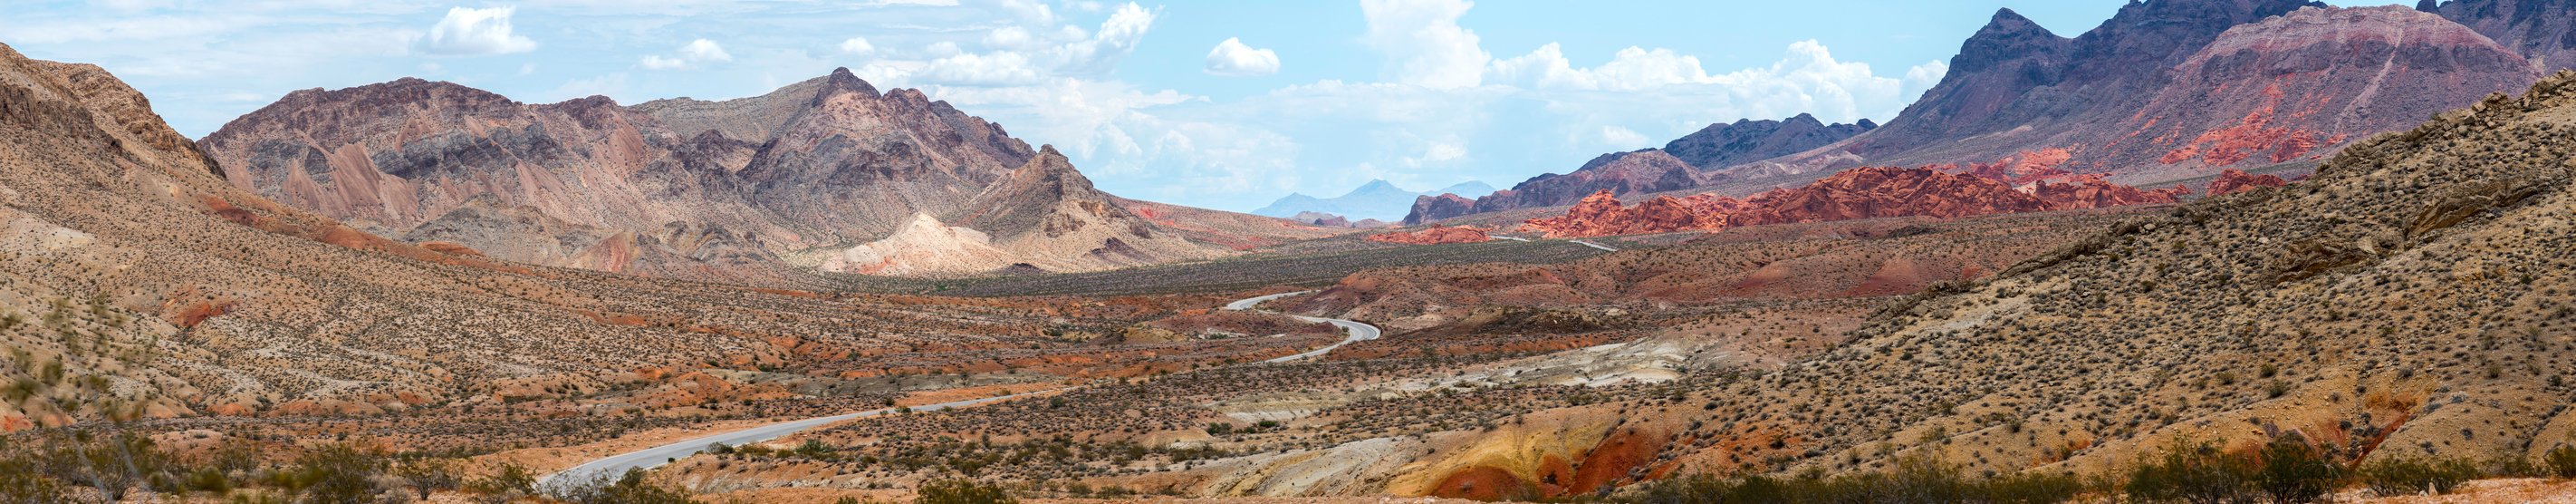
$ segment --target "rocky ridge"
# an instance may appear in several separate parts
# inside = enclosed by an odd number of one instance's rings
[[[1912,216],[1951,218],[1996,214],[2170,203],[2189,191],[2182,188],[2146,190],[2109,183],[2097,177],[2037,181],[2016,188],[2007,181],[1928,168],[1871,167],[1848,170],[1803,187],[1770,191],[1742,200],[1704,193],[1685,197],[1659,196],[1627,208],[1608,189],[1591,195],[1561,216],[1529,220],[1524,226],[1552,237],[1583,237],[1723,229],[1742,226]]]
[[[1042,216],[1013,216],[1009,223],[967,216],[975,201],[1052,200],[1054,190],[1097,201],[1102,216],[1122,212],[1076,175],[1080,189],[1013,183],[1024,166],[1042,166],[1042,154],[997,126],[906,88],[884,92],[842,69],[759,96],[718,102],[678,98],[624,107],[600,96],[552,104],[520,104],[502,96],[454,84],[411,79],[346,89],[299,91],[227,125],[202,142],[237,186],[389,236],[456,242],[503,260],[742,283],[812,285],[822,280],[787,266],[818,267],[827,255],[810,251],[881,241],[921,214],[1001,237],[1003,251],[1031,259],[1072,249],[1118,248],[1093,235],[1028,235],[1020,230],[978,226],[1035,226]],[[1226,253],[1232,244],[1158,242],[1112,260],[1076,255],[1067,260],[1034,260],[1055,271],[1084,271]],[[1261,244],[1329,233],[1283,226],[1231,237]],[[1040,191],[1016,196],[992,192],[1001,186]],[[1160,224],[1131,219],[1122,224],[1153,228]],[[520,214],[496,220],[493,208]]]

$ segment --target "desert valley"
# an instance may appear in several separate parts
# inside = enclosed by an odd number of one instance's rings
[[[164,115],[186,104],[140,90],[117,65],[59,59],[12,38],[58,35],[0,26],[0,391],[0,502],[998,503],[1151,499],[1220,502],[2576,502],[2576,46],[2576,0],[2456,0],[2372,7],[2293,0],[2130,0],[2072,37],[2004,8],[1978,26],[1936,26],[1945,60],[1879,118],[1847,118],[1829,111],[1707,120],[1506,186],[1390,174],[1442,151],[1356,169],[1349,194],[1240,204],[1172,203],[1111,188],[1188,186],[1162,195],[1227,190],[1204,179],[1158,176],[1126,159],[1204,139],[1127,134],[1114,122],[1012,129],[977,107],[998,90],[936,81],[938,66],[811,65],[733,100],[514,97],[468,81],[405,77],[357,85],[280,89],[193,137]],[[1113,11],[1099,26],[1017,36],[1108,42],[1128,17],[1183,16],[1194,7],[1038,2],[1047,17]],[[704,38],[658,68],[736,60]],[[535,52],[499,9],[498,55]],[[1370,15],[1424,5],[1470,5],[1456,0],[1363,0]],[[839,43],[845,54],[892,54],[883,36]],[[1206,75],[1261,73],[1219,64],[1220,44]]]

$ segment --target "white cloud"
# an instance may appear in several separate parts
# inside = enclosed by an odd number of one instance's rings
[[[731,61],[733,57],[725,51],[715,42],[705,39],[697,39],[680,49],[681,56],[692,61],[713,62]]]
[[[582,98],[590,96],[614,96],[625,93],[629,76],[623,72],[604,75],[592,78],[570,80],[548,92],[545,98],[558,101]]]
[[[838,47],[840,51],[846,54],[859,55],[869,55],[875,52],[875,46],[863,37],[853,37],[842,42]]]
[[[1207,56],[1205,66],[1203,71],[1211,75],[1234,77],[1264,76],[1277,73],[1280,67],[1280,60],[1274,51],[1267,49],[1256,49],[1244,44],[1237,38],[1230,37],[1216,45]]]
[[[1609,103],[1611,111],[1634,114],[1637,118],[1667,116],[1676,110],[1654,110],[1679,104],[1692,104],[1677,110],[1697,114],[1720,113],[1725,115],[1695,119],[1700,122],[1722,121],[1740,117],[1777,118],[1808,111],[1843,122],[1864,117],[1886,117],[1902,105],[1912,80],[1928,78],[1936,81],[1941,68],[1920,66],[1910,69],[1905,79],[1877,76],[1866,63],[1838,61],[1822,43],[1811,40],[1790,44],[1784,57],[1771,65],[1718,74],[1708,74],[1698,58],[1666,49],[1627,48],[1617,52],[1609,62],[1590,68],[1573,68],[1557,44],[1547,44],[1527,55],[1495,61],[1491,66],[1492,82],[1536,90],[1598,92],[1595,96],[1556,99]]]
[[[962,85],[1015,85],[1036,83],[1041,77],[1041,73],[1024,54],[1008,51],[999,51],[985,54],[966,53],[934,60],[916,76],[940,83]]]
[[[504,6],[500,7],[477,9],[460,7],[451,8],[441,20],[433,26],[421,43],[422,51],[429,54],[455,56],[504,54],[533,51],[538,45],[529,38],[514,34],[511,22],[516,7]]]
[[[1385,72],[1397,82],[1439,89],[1479,86],[1491,55],[1480,47],[1480,39],[1473,31],[1460,27],[1457,22],[1474,4],[1465,0],[1361,0],[1368,29],[1361,42],[1389,56]]]
[[[1025,49],[1033,41],[1033,37],[1027,29],[1016,26],[1007,26],[991,30],[983,40],[983,45],[988,48],[997,49]]]
[[[1099,75],[1108,73],[1129,54],[1150,28],[1158,15],[1131,2],[1118,7],[1090,38],[1071,42],[1055,50],[1059,62],[1058,72],[1077,75]],[[1076,30],[1064,32],[1068,35],[1079,34]]]
[[[925,47],[925,52],[929,55],[935,57],[944,57],[953,56],[961,53],[962,49],[956,44],[950,41],[939,41]]]
[[[1936,85],[1945,77],[1949,67],[1946,62],[1938,61],[1932,61],[1924,64],[1915,66],[1909,69],[1904,79],[1907,87],[1914,90],[1926,90]]]
[[[1403,158],[1405,166],[1418,168],[1423,166],[1441,163],[1465,158],[1468,153],[1465,147],[1457,143],[1451,142],[1442,142],[1429,145],[1421,156]]]
[[[652,70],[669,70],[699,68],[709,63],[728,62],[734,59],[715,41],[703,39],[696,39],[680,48],[675,56],[647,55],[638,62],[640,67]]]
[[[1619,148],[1625,148],[1631,146],[1645,145],[1651,142],[1646,136],[1628,128],[1614,125],[1601,127],[1600,140],[1604,143]]]

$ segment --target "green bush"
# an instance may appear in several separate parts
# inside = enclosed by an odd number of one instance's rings
[[[970,480],[942,480],[925,483],[918,489],[915,504],[1016,504],[1018,500],[1002,487]]]
[[[694,502],[685,489],[666,487],[652,483],[643,469],[631,468],[615,478],[599,475],[584,481],[547,485],[546,493],[555,500],[576,504],[689,504]]]
[[[1988,478],[1969,478],[1956,468],[1922,459],[1904,459],[1889,471],[1846,474],[1831,477],[1813,474],[1787,479],[1762,476],[1728,479],[1702,474],[1652,482],[1621,500],[1641,504],[1820,503],[1896,503],[1933,502],[2016,504],[2056,503],[2071,500],[2085,492],[2088,487],[2072,475],[2025,474]]]
[[[279,486],[303,495],[305,502],[329,504],[357,504],[375,501],[381,490],[375,480],[386,468],[385,458],[376,453],[345,444],[333,444],[309,451],[298,457],[290,468],[279,475]]]
[[[2259,454],[2259,469],[2255,479],[2256,487],[2273,502],[2282,504],[2316,502],[2322,502],[2344,479],[2343,468],[2330,460],[2320,449],[2304,440],[2288,437],[2277,437],[2264,445]]]
[[[2576,446],[2558,446],[2546,452],[2542,460],[2544,468],[2551,476],[2560,479],[2567,479],[2576,478]]]
[[[2359,473],[2362,483],[2378,496],[2416,495],[2428,492],[2435,494],[2449,494],[2462,484],[2483,475],[2474,463],[2461,459],[2440,460],[2406,457],[2402,458],[2392,457],[2375,460],[2361,467]]]
[[[468,489],[480,493],[505,496],[534,494],[536,478],[532,471],[522,465],[512,462],[502,462],[491,475],[468,484]]]
[[[2191,443],[2185,442],[2168,449],[2162,457],[2142,461],[2131,469],[2124,489],[2131,498],[2145,502],[2180,502],[2196,504],[2223,504],[2247,501],[2257,468],[2246,458],[2226,455],[2213,443]]]

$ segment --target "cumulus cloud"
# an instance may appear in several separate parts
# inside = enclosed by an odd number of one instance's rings
[[[429,54],[455,56],[519,53],[535,50],[537,44],[529,38],[515,34],[511,22],[516,7],[505,6],[479,9],[459,7],[451,8],[439,22],[435,24],[421,41],[421,51]]]
[[[733,57],[723,49],[719,43],[706,39],[697,39],[679,48],[675,56],[667,57],[660,55],[647,55],[640,60],[639,66],[652,70],[670,70],[696,68],[706,64],[732,61]]]
[[[1481,48],[1479,36],[1456,23],[1474,4],[1466,0],[1362,0],[1361,4],[1368,28],[1361,42],[1389,57],[1384,72],[1396,82],[1440,89],[1471,87],[1481,84],[1486,67],[1492,56]]]
[[[1228,38],[1215,46],[1207,56],[1204,71],[1211,75],[1234,77],[1249,77],[1275,74],[1279,70],[1280,60],[1274,51],[1267,49],[1256,49],[1244,44],[1237,38]]]
[[[1433,143],[1429,145],[1421,155],[1403,158],[1405,166],[1416,168],[1465,158],[1468,153],[1465,147],[1454,141]]]
[[[1949,67],[1946,62],[1938,61],[1932,61],[1924,64],[1915,66],[1909,69],[1904,79],[1907,88],[1917,90],[1924,90],[1936,85],[1945,77]]]
[[[1614,146],[1635,146],[1647,144],[1651,142],[1646,136],[1626,127],[1613,125],[1601,127],[1600,140],[1606,144]]]
[[[1151,27],[1158,15],[1131,2],[1118,7],[1090,38],[1069,43],[1057,49],[1060,72],[1082,75],[1095,75],[1106,74],[1128,55]],[[1079,32],[1065,32],[1070,36]]]
[[[857,55],[868,55],[874,53],[877,48],[864,37],[853,37],[840,43],[838,47],[840,51],[846,54]]]
[[[1945,68],[1931,65],[1913,67],[1903,79],[1877,75],[1866,63],[1838,61],[1822,43],[1810,40],[1790,44],[1783,58],[1770,65],[1717,74],[1708,73],[1698,58],[1666,49],[1627,48],[1617,52],[1610,61],[1591,68],[1574,68],[1557,44],[1548,44],[1526,55],[1496,61],[1490,66],[1492,82],[1538,90],[1600,92],[1605,95],[1584,99],[1664,106],[1679,98],[1699,103],[1689,110],[1735,112],[1768,119],[1807,111],[1838,120],[1887,116],[1903,105],[1905,89],[1921,89],[1912,82],[1927,79],[1936,81]],[[1642,110],[1640,117],[1653,116],[1653,110]]]
[[[1016,52],[1001,51],[985,54],[965,53],[934,60],[916,76],[940,83],[956,85],[1015,85],[1036,83],[1041,77],[1040,72],[1025,55]]]

